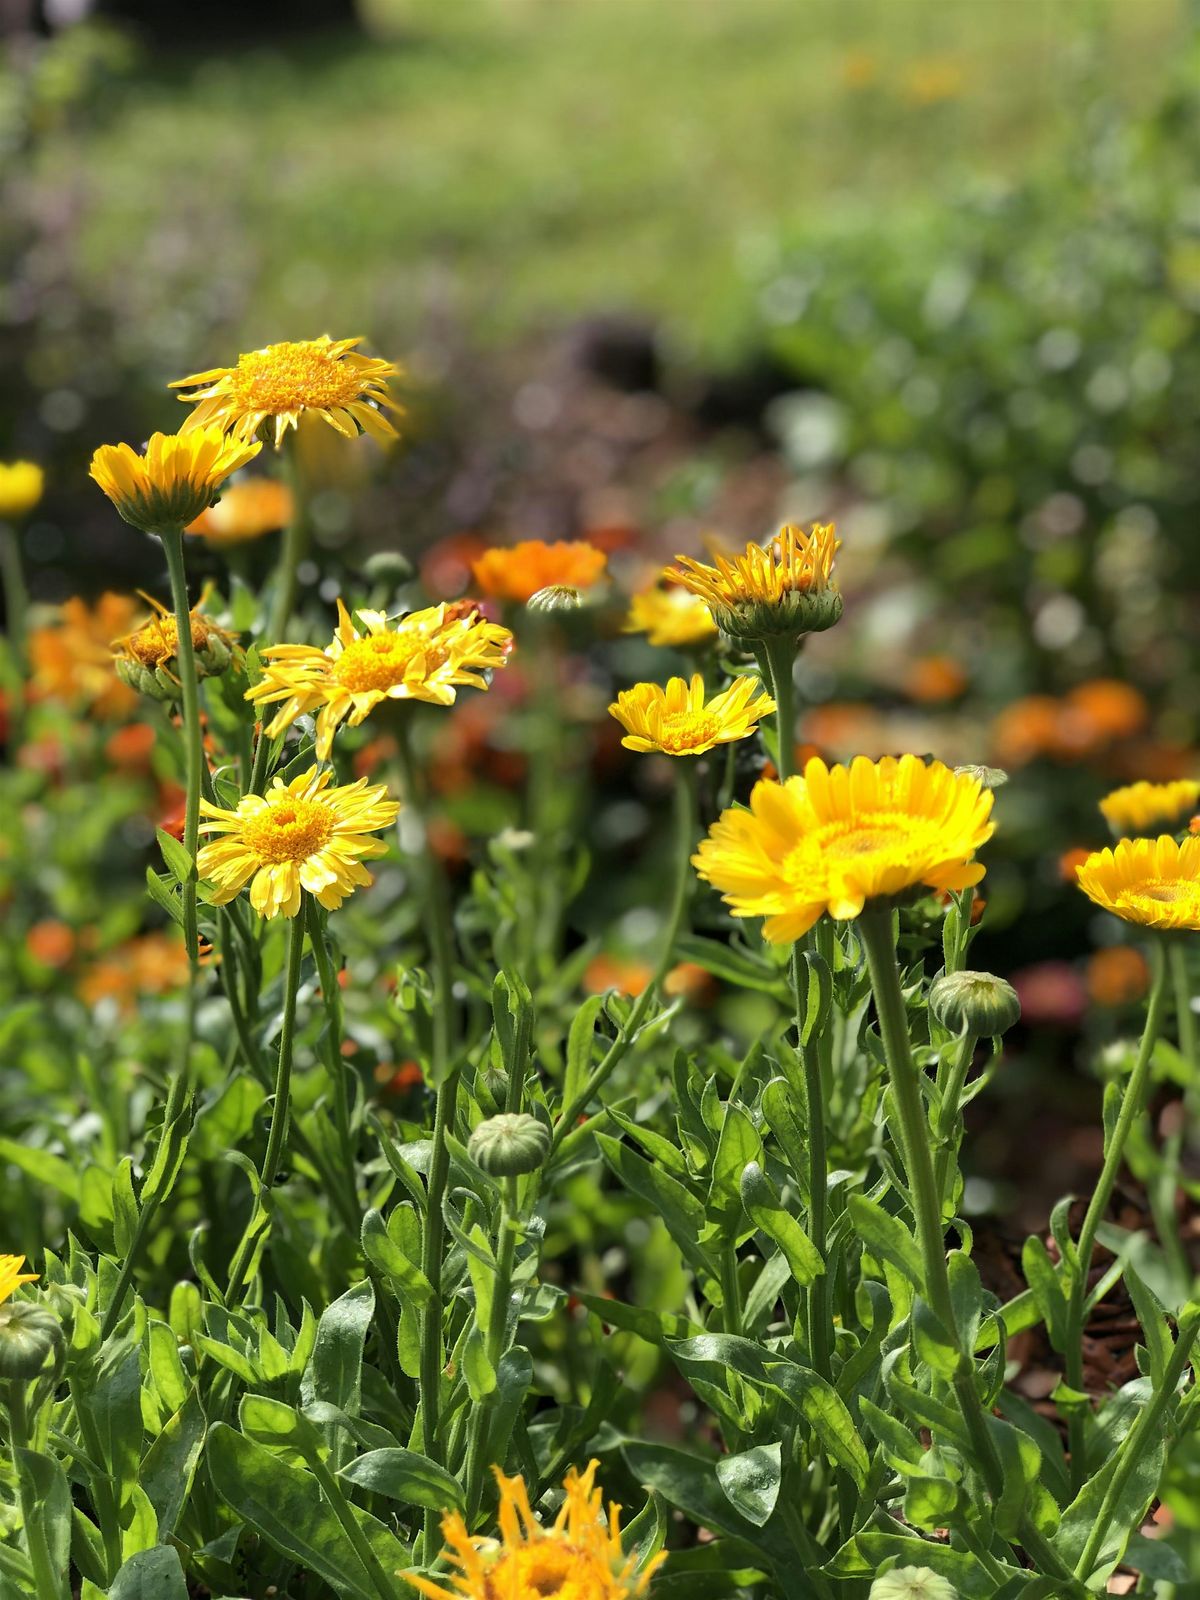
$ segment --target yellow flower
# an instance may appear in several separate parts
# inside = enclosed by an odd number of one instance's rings
[[[8,1301],[17,1288],[25,1284],[38,1281],[40,1274],[25,1273],[21,1271],[26,1259],[23,1255],[0,1255],[0,1303]]]
[[[267,533],[279,530],[290,522],[293,508],[292,496],[288,486],[278,480],[259,476],[244,478],[228,486],[217,503],[205,511],[185,528],[186,533],[203,537],[213,546],[224,547],[256,539]]]
[[[152,608],[152,615],[132,632],[113,641],[112,646],[117,672],[122,681],[138,692],[164,701],[178,698],[182,686],[174,665],[178,651],[179,637],[175,615],[148,595],[142,596]],[[190,631],[197,677],[201,679],[220,674],[240,652],[234,635],[221,627],[198,606],[190,611]]]
[[[749,807],[724,811],[692,860],[700,875],[721,891],[736,917],[765,917],[764,936],[775,944],[797,940],[826,912],[839,921],[857,917],[870,901],[888,902],[912,889],[959,890],[979,882],[985,870],[971,858],[991,834],[992,793],[971,776],[957,774],[938,761],[926,766],[917,756],[907,755],[873,762],[864,757],[830,768],[817,757],[807,762],[803,778],[759,782],[752,793]]]
[[[679,585],[665,588],[657,587],[633,596],[623,631],[630,633],[645,633],[650,644],[658,647],[679,648],[704,643],[719,631],[707,604]]]
[[[384,443],[396,438],[396,430],[378,408],[383,405],[396,412],[403,410],[389,393],[386,381],[400,370],[392,363],[356,352],[361,337],[334,341],[324,334],[316,340],[278,343],[240,355],[235,367],[210,369],[173,382],[169,387],[195,391],[180,398],[197,406],[184,425],[184,432],[211,423],[243,440],[253,439],[265,422],[273,420],[276,448],[288,428],[297,428],[302,415],[311,414],[347,437],[356,437],[361,429]]]
[[[1200,783],[1189,779],[1155,783],[1141,781],[1112,791],[1099,802],[1099,807],[1115,836],[1147,835],[1180,828],[1200,806]]]
[[[218,428],[205,428],[179,435],[152,434],[143,456],[126,444],[100,446],[93,455],[90,473],[125,521],[145,532],[158,533],[186,526],[211,505],[227,477],[255,456],[262,446],[230,439]]]
[[[1093,902],[1129,922],[1158,929],[1200,930],[1200,838],[1190,837],[1181,844],[1168,834],[1155,839],[1122,839],[1115,847],[1092,853],[1078,870],[1078,885]]]
[[[268,662],[261,680],[247,691],[246,698],[259,706],[284,701],[267,731],[274,738],[301,715],[317,712],[316,745],[318,760],[327,760],[336,729],[343,720],[356,727],[384,700],[421,700],[446,705],[454,703],[457,686],[488,687],[481,673],[503,666],[513,637],[507,628],[480,619],[476,612],[453,616],[446,604],[408,614],[391,627],[384,612],[362,609],[355,614],[366,630],[360,633],[339,597],[339,623],[329,648],[282,644],[264,650]]]
[[[591,587],[604,573],[607,558],[604,552],[584,541],[560,541],[549,543],[539,540],[526,540],[509,547],[493,547],[472,563],[475,580],[486,596],[521,603],[526,602],[540,590],[552,587],[580,589]]]
[[[22,460],[7,464],[0,462],[0,520],[15,521],[27,515],[38,503],[43,495],[44,477],[42,468],[34,463]]]
[[[738,741],[755,732],[759,718],[774,711],[775,704],[754,677],[740,677],[727,689],[706,701],[703,675],[696,673],[690,681],[673,676],[664,687],[646,682],[620,693],[616,702],[607,709],[627,730],[621,744],[639,752],[659,752],[674,756],[699,756],[715,746]]]
[[[534,1517],[522,1477],[509,1478],[494,1468],[500,1492],[500,1540],[470,1535],[460,1513],[447,1514],[442,1525],[447,1544],[446,1555],[461,1569],[449,1579],[452,1589],[423,1576],[408,1575],[408,1581],[430,1600],[543,1600],[550,1595],[563,1600],[630,1600],[645,1593],[655,1569],[667,1558],[662,1551],[648,1561],[638,1573],[636,1551],[626,1556],[620,1542],[619,1507],[611,1503],[605,1519],[601,1490],[593,1486],[597,1462],[593,1460],[581,1475],[572,1467],[564,1482],[566,1498],[552,1526],[545,1528]]]
[[[369,835],[395,822],[400,806],[387,798],[386,785],[369,786],[364,778],[348,786],[330,788],[333,772],[314,768],[286,783],[278,776],[266,796],[243,795],[234,811],[200,800],[203,832],[222,836],[203,844],[197,856],[198,875],[215,886],[214,903],[227,904],[250,882],[251,905],[268,921],[279,915],[294,917],[300,909],[302,889],[312,893],[326,909],[336,909],[355,887],[374,881],[360,861],[383,854],[387,846]]]
[[[665,576],[707,603],[720,630],[736,638],[758,640],[777,635],[794,637],[830,628],[842,614],[842,600],[831,573],[839,544],[833,525],[815,525],[809,534],[789,523],[765,546],[751,542],[742,556],[729,558],[717,553],[712,566],[678,555],[679,568],[667,568]]]
[[[70,597],[60,609],[58,622],[33,628],[28,639],[32,694],[70,706],[85,708],[100,719],[120,717],[136,705],[136,695],[117,675],[110,644],[115,635],[131,626],[136,609],[133,598],[106,591],[91,608],[82,598]]]

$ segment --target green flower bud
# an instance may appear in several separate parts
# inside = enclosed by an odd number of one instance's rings
[[[363,574],[371,582],[380,584],[397,586],[410,580],[414,575],[413,563],[404,554],[397,550],[380,550],[371,555],[363,564]]]
[[[182,695],[178,656],[178,635],[174,616],[161,608],[135,632],[113,643],[117,676],[137,692],[163,702],[177,702]],[[197,609],[191,612],[191,636],[197,678],[202,680],[223,673],[229,666],[237,649],[234,637]]]
[[[11,1301],[0,1306],[0,1378],[29,1380],[39,1375],[51,1355],[62,1345],[63,1335],[59,1320],[41,1304],[25,1301]]]
[[[579,610],[584,603],[579,589],[564,585],[550,585],[535,592],[527,601],[528,608],[535,611],[552,613],[557,612]]]
[[[505,1112],[490,1118],[480,1124],[471,1135],[468,1146],[469,1155],[483,1171],[494,1177],[510,1177],[530,1173],[540,1168],[549,1154],[550,1144],[550,1131],[535,1118],[526,1114]]]
[[[940,975],[931,985],[928,1004],[931,1012],[944,1027],[954,1034],[969,1033],[976,1037],[988,1037],[1004,1033],[1019,1020],[1021,1013],[1020,1001],[1014,988],[1004,980],[992,974],[972,970]]]
[[[958,1600],[956,1589],[950,1581],[938,1575],[928,1568],[908,1566],[896,1569],[874,1580],[868,1600]]]
[[[711,604],[713,616],[722,632],[733,638],[751,643],[778,636],[794,639],[829,629],[837,623],[844,611],[841,593],[831,587],[808,590],[797,589],[785,592],[778,600],[768,601],[749,599],[722,606]]]

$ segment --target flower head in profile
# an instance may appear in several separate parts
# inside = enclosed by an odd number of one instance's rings
[[[112,646],[117,672],[122,680],[136,691],[163,701],[179,699],[181,684],[176,665],[180,641],[175,615],[149,595],[143,595],[151,609],[151,616],[130,633],[113,641]],[[190,632],[197,676],[202,679],[222,673],[239,653],[235,637],[203,612],[198,604],[190,612]]]
[[[33,628],[28,639],[32,692],[37,696],[90,712],[102,720],[121,717],[136,705],[136,694],[118,677],[111,647],[113,638],[131,627],[136,613],[134,598],[105,591],[93,606],[76,596],[64,602],[55,621]]]
[[[719,629],[706,603],[687,589],[677,586],[658,586],[632,596],[629,611],[622,631],[629,633],[644,633],[652,646],[669,648],[687,648],[702,644],[716,636]]]
[[[242,440],[253,440],[265,423],[273,428],[275,447],[279,446],[288,428],[297,428],[302,416],[313,416],[351,439],[363,431],[385,443],[397,437],[395,428],[379,408],[402,409],[391,396],[386,382],[400,370],[392,362],[363,355],[355,349],[362,337],[336,340],[324,335],[315,340],[277,343],[240,355],[235,367],[210,369],[173,382],[169,387],[191,391],[180,398],[196,407],[184,425],[184,432],[212,424]]]
[[[348,786],[331,787],[333,772],[314,768],[287,783],[278,777],[265,796],[243,795],[234,811],[201,800],[202,830],[215,837],[201,847],[197,857],[198,876],[214,885],[214,903],[227,904],[249,883],[252,907],[266,919],[297,916],[301,905],[301,889],[313,894],[325,909],[336,909],[355,888],[373,882],[361,861],[384,854],[386,846],[372,835],[394,822],[400,807],[388,798],[385,785],[368,785],[364,778]]]
[[[293,504],[291,491],[282,481],[262,476],[242,477],[228,486],[217,503],[206,510],[185,528],[186,534],[202,536],[213,547],[222,548],[254,540],[284,527],[291,520]]]
[[[0,462],[0,521],[15,521],[24,517],[37,506],[42,496],[44,484],[44,474],[41,466],[28,461],[20,460],[10,463]]]
[[[40,1275],[21,1272],[26,1258],[22,1255],[0,1255],[0,1303],[8,1301],[16,1290],[24,1284],[38,1281]]]
[[[261,445],[229,438],[220,428],[205,428],[177,435],[153,434],[141,456],[127,444],[99,446],[92,457],[90,473],[124,520],[144,532],[157,533],[185,527],[210,506],[217,497],[226,478],[256,456]]]
[[[621,1544],[618,1506],[610,1504],[606,1519],[601,1490],[593,1485],[597,1462],[593,1460],[582,1474],[571,1468],[564,1482],[566,1497],[553,1524],[544,1528],[534,1516],[523,1479],[495,1473],[500,1492],[499,1539],[471,1536],[460,1513],[447,1514],[442,1525],[447,1544],[446,1556],[460,1569],[447,1580],[453,1588],[424,1576],[408,1575],[408,1581],[430,1600],[544,1600],[551,1596],[567,1600],[634,1600],[645,1593],[655,1570],[666,1558],[661,1552],[638,1569],[637,1553],[625,1554]]]
[[[483,673],[504,666],[513,639],[508,629],[480,618],[473,608],[464,614],[445,604],[412,613],[392,623],[383,612],[364,610],[352,617],[338,599],[339,623],[328,649],[288,644],[272,646],[263,652],[267,664],[262,678],[245,696],[259,707],[282,702],[267,731],[274,738],[301,715],[316,714],[316,747],[319,760],[328,758],[336,728],[343,722],[356,727],[384,700],[420,700],[450,706],[461,686],[488,687]]]
[[[1200,783],[1191,779],[1155,783],[1140,781],[1112,791],[1099,802],[1099,808],[1113,833],[1117,838],[1156,834],[1181,829],[1200,806]]]
[[[1180,844],[1170,834],[1154,839],[1123,839],[1114,846],[1092,854],[1078,870],[1078,885],[1093,902],[1129,922],[1163,930],[1200,930],[1200,837],[1189,837]]]
[[[833,525],[816,525],[808,533],[789,523],[767,545],[749,544],[743,555],[731,558],[716,553],[712,566],[684,556],[677,557],[678,567],[667,569],[665,575],[707,604],[720,630],[734,638],[753,641],[779,636],[795,638],[832,627],[842,613],[842,600],[833,576],[834,559],[840,544]]]
[[[555,541],[527,540],[508,547],[492,547],[472,563],[474,578],[481,592],[491,598],[524,603],[540,590],[557,587],[581,590],[592,587],[603,575],[607,559],[604,552],[585,541]]]
[[[972,777],[959,775],[938,761],[927,765],[914,755],[872,761],[860,756],[847,768],[811,758],[801,778],[757,783],[747,809],[736,807],[722,813],[692,860],[700,876],[722,892],[735,917],[765,917],[763,935],[775,944],[797,940],[826,912],[837,920],[853,919],[871,902],[888,904],[916,889],[957,890],[973,886],[985,873],[973,855],[992,834],[992,793]]]
[[[775,703],[754,677],[738,677],[731,686],[707,701],[703,675],[697,673],[689,680],[673,676],[665,687],[645,682],[620,693],[608,711],[627,730],[621,744],[638,752],[658,752],[674,756],[699,756],[715,747],[743,739],[755,732],[760,718],[774,711]]]

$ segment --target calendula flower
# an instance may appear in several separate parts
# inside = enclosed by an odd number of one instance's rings
[[[0,1255],[0,1303],[8,1301],[16,1290],[24,1284],[38,1281],[40,1274],[22,1273],[26,1258],[22,1255]]]
[[[157,930],[130,939],[92,964],[79,980],[77,993],[86,1004],[94,1005],[103,1000],[113,1000],[123,1013],[132,1013],[144,998],[165,995],[181,988],[187,983],[190,969],[185,946],[179,938]]]
[[[262,446],[230,438],[218,427],[205,427],[179,435],[153,433],[142,456],[125,444],[99,446],[92,457],[90,473],[124,520],[145,533],[159,533],[187,526],[214,502],[226,478],[253,458]]]
[[[384,612],[365,610],[355,613],[361,632],[339,598],[339,622],[329,648],[282,644],[263,651],[267,664],[262,678],[245,696],[258,706],[283,701],[267,731],[274,738],[300,715],[316,713],[316,747],[319,760],[327,759],[336,729],[344,721],[356,727],[384,700],[422,700],[443,705],[453,704],[459,686],[488,687],[482,673],[504,666],[513,637],[507,628],[481,619],[474,610],[459,615],[445,604],[411,613],[391,624]]]
[[[959,890],[979,882],[985,870],[972,857],[991,834],[992,792],[970,777],[958,775],[938,761],[927,766],[914,755],[871,761],[864,757],[830,768],[817,757],[806,763],[803,778],[757,783],[748,809],[732,808],[722,814],[692,860],[701,877],[721,891],[736,917],[765,917],[763,936],[776,943],[798,940],[826,911],[837,920],[854,919],[870,902],[894,903],[896,898],[916,889]]]
[[[397,413],[402,409],[388,392],[387,380],[400,371],[393,363],[361,354],[355,349],[362,337],[336,340],[324,335],[315,340],[277,343],[239,356],[236,367],[210,369],[173,382],[169,387],[194,391],[179,397],[197,407],[184,425],[185,432],[212,423],[239,439],[252,440],[264,424],[273,424],[275,446],[279,446],[287,429],[297,427],[303,414],[317,417],[347,437],[356,437],[361,429],[384,443],[396,437],[396,429],[378,408],[382,405]]]
[[[333,772],[314,768],[286,783],[278,776],[265,796],[243,795],[234,811],[201,800],[202,831],[219,836],[203,845],[197,856],[198,876],[214,885],[214,903],[227,904],[249,883],[251,904],[263,918],[294,917],[300,910],[302,889],[312,893],[326,909],[336,909],[355,887],[373,882],[361,861],[385,853],[385,844],[371,835],[394,822],[400,806],[387,798],[386,785],[369,786],[364,778],[348,786],[331,787]]]
[[[733,637],[753,641],[776,636],[796,637],[830,628],[842,614],[842,600],[833,578],[833,563],[839,544],[833,525],[816,525],[808,533],[788,523],[766,546],[750,543],[743,555],[731,559],[717,553],[711,566],[688,557],[678,556],[679,568],[668,568],[665,575],[708,604],[719,629]]]
[[[12,463],[0,463],[0,521],[15,521],[25,516],[36,507],[42,496],[44,484],[44,474],[41,467],[29,461],[20,460]]]
[[[162,701],[176,700],[182,691],[176,667],[179,639],[176,618],[172,612],[148,595],[142,595],[152,609],[152,615],[132,632],[113,641],[112,647],[118,676],[134,690]],[[201,679],[219,674],[225,670],[238,652],[235,636],[202,612],[199,605],[190,611],[190,631],[197,677]]]
[[[658,752],[674,756],[698,756],[715,747],[742,739],[755,732],[760,718],[774,711],[775,703],[754,677],[738,677],[730,687],[706,701],[704,677],[698,673],[689,680],[673,676],[665,687],[645,682],[620,693],[608,711],[627,730],[621,744],[638,752]]]
[[[523,1479],[494,1471],[500,1492],[499,1539],[471,1536],[460,1513],[447,1514],[442,1525],[447,1544],[446,1555],[460,1570],[447,1580],[453,1587],[413,1574],[407,1580],[430,1600],[544,1600],[551,1595],[566,1600],[630,1600],[645,1593],[655,1569],[665,1560],[665,1552],[652,1557],[638,1572],[636,1552],[626,1555],[621,1546],[618,1505],[611,1504],[605,1518],[601,1490],[593,1485],[597,1462],[593,1460],[582,1474],[571,1468],[564,1482],[566,1498],[552,1526],[543,1527],[534,1516]]]
[[[92,607],[76,596],[63,603],[56,622],[32,629],[28,641],[32,691],[35,696],[54,700],[71,707],[85,709],[103,720],[120,717],[136,705],[136,696],[117,675],[111,649],[112,638],[130,627],[136,611],[134,599],[106,591]]]
[[[1128,921],[1147,927],[1168,930],[1200,930],[1200,838],[1190,837],[1181,844],[1168,834],[1155,839],[1123,839],[1114,847],[1092,853],[1078,871],[1078,885],[1094,903]]]
[[[489,597],[524,603],[540,590],[557,586],[584,590],[595,584],[604,573],[607,558],[604,552],[584,541],[560,541],[549,543],[539,540],[527,540],[508,547],[492,547],[471,563],[474,577],[481,591]]]
[[[1086,983],[1089,996],[1095,1004],[1107,1007],[1116,1007],[1129,1005],[1141,999],[1148,991],[1151,979],[1148,963],[1140,950],[1128,946],[1118,945],[1096,951],[1089,958],[1086,971]]]
[[[293,510],[293,497],[287,485],[275,479],[257,476],[240,479],[226,487],[218,502],[203,512],[184,529],[186,533],[203,537],[214,547],[225,547],[254,540],[282,528],[290,522]]]
[[[1112,791],[1099,802],[1099,808],[1113,833],[1119,837],[1154,834],[1181,829],[1200,804],[1200,783],[1189,779],[1158,783],[1140,781]]]
[[[704,643],[719,631],[708,605],[694,594],[679,586],[663,587],[659,586],[633,596],[623,630],[628,633],[645,633],[651,645],[668,648],[685,648]]]

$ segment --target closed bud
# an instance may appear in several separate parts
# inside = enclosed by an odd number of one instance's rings
[[[942,975],[934,980],[929,993],[929,1008],[938,1021],[948,1030],[956,1035],[966,1032],[976,1037],[990,1037],[1004,1033],[1019,1020],[1021,1013],[1020,1001],[1013,986],[993,974],[974,971],[961,971]]]
[[[527,601],[528,608],[535,611],[550,613],[577,610],[582,607],[583,601],[580,591],[576,588],[564,585],[550,585],[536,591]]]
[[[550,1134],[548,1129],[534,1117],[527,1114],[506,1112],[492,1117],[481,1123],[471,1135],[468,1146],[469,1155],[483,1171],[494,1177],[512,1177],[536,1171],[542,1166],[550,1151]]]
[[[56,1317],[42,1305],[25,1301],[14,1301],[0,1305],[0,1379],[30,1380],[38,1376],[50,1356],[61,1346],[63,1338],[61,1325]]]
[[[414,575],[413,563],[402,552],[395,550],[382,550],[374,553],[363,564],[363,574],[369,581],[383,585],[397,586],[409,581]]]
[[[906,1566],[876,1578],[871,1587],[869,1600],[958,1600],[957,1591],[950,1581],[927,1568]]]

